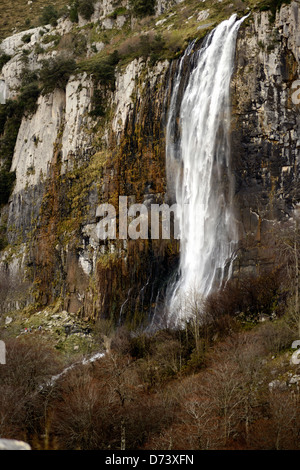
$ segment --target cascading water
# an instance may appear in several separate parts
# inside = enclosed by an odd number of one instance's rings
[[[172,92],[166,134],[167,172],[169,169],[169,180],[175,187],[176,199],[179,207],[180,247],[180,278],[173,286],[168,308],[170,321],[178,323],[188,316],[185,300],[195,294],[205,298],[215,288],[220,286],[226,274],[226,266],[232,255],[237,239],[237,231],[232,206],[232,195],[233,185],[230,167],[229,128],[230,124],[230,82],[233,69],[236,39],[239,28],[245,18],[238,20],[234,14],[229,20],[224,21],[208,35],[201,49],[192,55],[189,47],[179,65]],[[182,64],[187,55],[195,63],[182,98],[179,115],[179,138],[175,137],[176,105],[181,77]]]

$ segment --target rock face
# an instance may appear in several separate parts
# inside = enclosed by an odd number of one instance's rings
[[[48,176],[49,172],[49,167],[53,156],[51,151],[55,142],[58,130],[62,123],[62,116],[65,105],[65,94],[59,90],[55,90],[53,94],[39,97],[37,111],[31,118],[23,118],[19,131],[14,153],[11,169],[16,172],[16,182],[13,194],[16,195],[26,188],[33,186],[37,186],[39,182]]]
[[[237,216],[240,223],[241,238],[252,237],[252,248],[242,252],[237,269],[257,273],[257,269],[273,262],[272,254],[268,248],[267,235],[276,220],[284,221],[293,216],[293,212],[299,200],[299,167],[300,125],[299,104],[292,99],[299,74],[299,4],[294,2],[290,5],[282,7],[274,22],[270,22],[268,12],[255,14],[253,20],[247,27],[241,28],[236,53],[236,69],[232,84],[233,107],[232,114],[232,145],[233,165],[236,181],[236,194]]]
[[[154,240],[98,240],[96,207],[103,202],[117,206],[119,194],[128,196],[128,203],[138,202],[148,204],[167,201],[164,134],[166,117],[176,64],[165,59],[154,63],[141,57],[116,70],[115,88],[100,88],[86,72],[70,78],[65,90],[58,90],[40,97],[35,115],[23,117],[15,146],[11,169],[16,171],[16,182],[9,203],[2,211],[2,223],[7,225],[6,234],[8,245],[1,254],[1,265],[8,282],[2,306],[3,311],[22,308],[32,302],[44,307],[60,297],[65,311],[91,318],[104,315],[120,322],[129,317],[136,326],[155,306],[160,287],[174,269],[178,258],[178,243],[174,241],[159,243]],[[267,233],[274,220],[284,220],[292,216],[294,208],[300,199],[298,180],[299,174],[298,155],[300,143],[299,104],[293,100],[294,84],[298,80],[300,53],[299,24],[299,3],[293,2],[277,13],[275,21],[271,22],[269,12],[254,12],[240,30],[236,50],[236,65],[232,80],[232,163],[236,184],[235,201],[241,241],[251,239],[246,249],[242,244],[234,268],[235,275],[257,271],[273,263],[272,253],[266,249]],[[8,98],[13,98],[20,77],[23,33],[4,40],[1,47],[4,52],[14,56],[2,69],[2,77],[8,84]],[[97,2],[92,20],[101,22],[103,29],[109,29],[117,20],[108,16],[113,12],[111,3]],[[105,94],[105,112],[98,116],[92,114],[92,102],[99,90]],[[32,51],[28,56],[28,66],[33,71],[42,57]],[[67,20],[58,22],[57,32],[69,34],[71,26]],[[40,40],[40,29],[31,30],[30,48]],[[170,6],[171,2],[157,2],[157,15]],[[201,22],[210,17],[210,10],[203,10],[197,16]],[[43,57],[52,57],[55,51],[46,49]],[[94,49],[101,50],[104,44],[95,42]],[[47,35],[55,32],[49,26]],[[16,289],[16,278],[21,286]]]
[[[110,122],[99,125],[91,115],[93,96],[96,90],[93,81],[85,74],[70,78],[65,91],[58,90],[39,98],[37,109],[34,115],[23,118],[19,131],[11,167],[16,173],[16,181],[7,210],[7,237],[9,245],[2,255],[2,266],[5,271],[8,287],[3,309],[22,308],[35,299],[39,305],[46,305],[61,296],[63,300],[63,307],[71,313],[80,313],[84,316],[94,317],[102,313],[117,318],[122,305],[124,318],[135,302],[149,304],[157,294],[152,284],[156,281],[156,273],[164,259],[165,247],[156,247],[146,240],[132,244],[125,241],[103,242],[97,238],[97,226],[96,209],[101,202],[117,205],[119,194],[128,195],[131,202],[157,201],[162,203],[164,190],[164,152],[162,116],[165,90],[164,82],[169,65],[167,60],[151,67],[146,60],[134,60],[123,70],[117,72],[114,92],[106,90],[107,108],[111,109]],[[22,299],[15,292],[16,278],[24,280]],[[135,286],[132,302],[127,297],[133,282]],[[15,62],[13,58],[6,66],[7,77]],[[29,295],[27,282],[32,285],[34,293]]]

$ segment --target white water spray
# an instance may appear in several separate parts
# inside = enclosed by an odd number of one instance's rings
[[[104,357],[106,353],[102,352],[98,352],[89,358],[85,358],[80,361],[73,364],[67,367],[60,373],[56,375],[51,377],[50,380],[47,381],[46,385],[48,386],[52,386],[62,377],[66,375],[69,371],[74,369],[76,366],[81,365],[86,365],[94,362]],[[42,390],[45,386],[45,384],[40,387]]]
[[[196,65],[191,74],[181,102],[179,121],[180,141],[175,145],[174,124],[176,117],[176,103],[182,66],[182,60],[179,65],[171,99],[166,138],[167,169],[172,168],[171,178],[174,182],[177,202],[180,206],[179,221],[181,234],[180,257],[180,279],[173,287],[169,307],[169,319],[179,324],[188,314],[183,306],[183,299],[190,297],[194,292],[204,298],[215,288],[219,287],[226,274],[226,266],[232,255],[237,239],[237,231],[232,206],[232,197],[233,185],[230,167],[229,130],[230,122],[230,82],[234,64],[235,45],[239,27],[245,18],[238,20],[235,14],[228,20],[224,21],[210,33],[202,47],[194,58]]]

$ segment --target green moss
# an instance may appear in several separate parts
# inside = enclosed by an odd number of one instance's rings
[[[101,268],[108,268],[115,262],[116,262],[118,257],[116,253],[107,253],[105,254],[100,256],[98,262],[99,266],[101,266]]]
[[[72,238],[74,238],[74,234],[78,232],[84,219],[85,213],[86,215],[88,199],[92,185],[95,184],[100,188],[101,183],[103,176],[103,169],[107,160],[107,156],[105,152],[98,152],[92,156],[89,162],[85,164],[74,168],[72,172],[68,172],[62,179],[62,183],[66,189],[67,187],[65,198],[66,213],[72,215],[69,217],[63,217],[58,223],[57,231],[58,237],[63,244],[67,243]]]

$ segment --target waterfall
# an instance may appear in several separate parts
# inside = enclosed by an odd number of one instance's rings
[[[179,208],[178,215],[180,231],[180,278],[171,287],[172,293],[168,299],[169,320],[178,324],[191,313],[186,310],[186,300],[195,295],[199,298],[204,298],[215,289],[219,287],[226,276],[226,270],[237,240],[237,230],[232,207],[233,185],[230,164],[229,130],[230,124],[230,82],[234,64],[235,47],[238,30],[244,19],[237,20],[237,15],[232,15],[230,19],[224,21],[207,36],[201,49],[193,54],[190,46],[179,64],[173,87],[166,130],[166,155],[169,178],[175,189],[176,200]],[[184,60],[193,61],[191,72],[180,104],[178,129],[176,137],[176,105]]]

